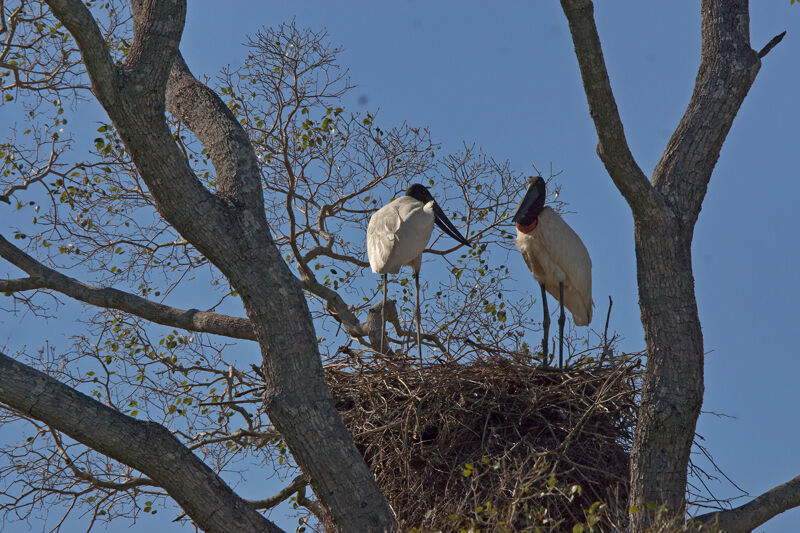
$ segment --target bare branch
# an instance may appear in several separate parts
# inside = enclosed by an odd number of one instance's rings
[[[91,80],[94,87],[105,101],[117,102],[117,88],[115,87],[117,78],[117,71],[99,27],[89,11],[80,0],[48,0],[48,4],[56,16],[72,34],[78,43]]]
[[[321,522],[323,522],[325,517],[324,513],[320,505],[315,501],[311,500],[306,497],[305,490],[304,486],[298,490],[297,495],[297,503],[302,506],[308,509]]]
[[[611,87],[593,14],[593,3],[589,0],[562,0],[561,4],[568,21],[577,57],[590,110],[599,138],[598,153],[613,181],[624,197],[636,216],[651,216],[664,210],[664,204],[654,192],[646,176],[636,162],[629,148]]]
[[[46,287],[43,279],[37,276],[34,277],[22,278],[14,279],[0,280],[0,291],[6,294],[10,294],[14,292],[32,290]]]
[[[0,195],[0,201],[9,204],[11,203],[10,198],[16,191],[22,190],[26,190],[29,186],[42,180],[51,173],[55,164],[59,154],[55,148],[55,141],[52,142],[53,147],[48,162],[39,169],[38,169],[34,175],[26,179],[21,183],[10,186],[6,192]],[[0,6],[0,17],[2,14],[2,6]]]
[[[790,509],[800,506],[800,475],[791,480],[768,491],[749,502],[734,509],[707,513],[694,518],[694,522],[700,524],[717,524],[719,529],[728,533],[747,533],[779,514]]]
[[[667,200],[676,214],[693,226],[697,218],[714,168],[724,142],[742,103],[755,79],[761,64],[757,54],[750,46],[749,25],[749,9],[747,0],[724,1],[718,0],[704,0],[702,8],[702,53],[693,93],[684,115],[669,141],[653,173],[653,185]]]
[[[171,307],[113,288],[103,288],[86,285],[45,266],[0,236],[0,256],[28,273],[32,277],[26,279],[0,280],[0,292],[10,292],[40,288],[53,289],[65,295],[92,305],[120,310],[160,324],[187,330],[209,333],[249,340],[256,340],[251,322],[247,319],[191,309],[187,310]]]
[[[351,337],[359,339],[365,337],[369,340],[369,346],[377,352],[382,348],[387,355],[393,354],[386,338],[381,344],[381,333],[382,329],[381,318],[381,303],[374,306],[369,310],[367,319],[364,323],[359,322],[352,310],[337,292],[317,282],[314,277],[300,282],[301,286],[306,290],[325,300],[329,311],[340,323]],[[384,320],[393,324],[398,334],[411,337],[413,333],[404,330],[400,327],[398,313],[394,301],[388,299]],[[433,341],[440,349],[444,348],[439,340],[434,336],[425,334],[423,338]]]
[[[271,497],[260,500],[252,500],[248,502],[253,508],[267,510],[273,508],[287,499],[300,489],[307,486],[307,482],[302,474],[300,474],[287,486]]]
[[[229,109],[216,93],[194,77],[179,52],[173,62],[166,93],[167,110],[187,125],[209,151],[216,172],[219,195],[254,209],[263,208],[258,161],[245,131]]]
[[[783,32],[777,35],[770,40],[758,53],[759,60],[764,57],[778,44],[782,41],[787,32],[783,30]]]
[[[93,487],[98,487],[116,490],[127,490],[143,486],[159,486],[153,480],[146,478],[135,478],[122,483],[109,482],[96,477],[89,472],[81,469],[76,465],[63,446],[60,435],[51,428],[49,430],[59,452],[69,468],[77,478],[87,482]]]
[[[260,446],[269,441],[275,439],[280,439],[280,434],[274,430],[263,430],[257,431],[238,429],[233,434],[206,438],[199,438],[189,445],[189,449],[194,450],[211,444],[223,442],[234,441],[241,442],[242,440],[249,439],[257,443],[256,446]]]
[[[307,252],[302,258],[300,262],[306,265],[319,256],[324,256],[336,260],[350,263],[363,268],[366,268],[370,266],[368,261],[359,260],[351,256],[340,254],[332,251],[330,246],[316,246]]]
[[[342,324],[350,335],[356,337],[360,337],[366,334],[360,327],[360,323],[351,309],[345,302],[338,293],[320,283],[314,277],[300,282],[301,287],[326,301],[330,310]]]
[[[219,532],[230,531],[230,524],[236,524],[239,531],[281,531],[258,513],[227,486],[222,479],[181,443],[165,428],[157,423],[140,421],[122,414],[32,368],[22,364],[0,353],[0,401],[14,409],[45,423],[86,445],[148,475],[157,484],[165,488],[203,530]]]

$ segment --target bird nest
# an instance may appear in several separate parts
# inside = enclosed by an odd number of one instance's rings
[[[388,370],[378,363],[359,370],[331,365],[326,373],[339,410],[378,483],[393,508],[404,531],[499,531],[570,530],[579,523],[601,526],[608,521],[609,507],[595,502],[623,502],[627,500],[629,451],[634,426],[638,358],[616,357],[601,363],[586,359],[565,371],[538,368],[499,357],[465,364],[450,363],[426,367]]]

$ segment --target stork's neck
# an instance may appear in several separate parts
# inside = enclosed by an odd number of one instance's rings
[[[526,234],[533,230],[537,226],[538,222],[538,218],[535,218],[532,223],[526,226],[524,226],[519,223],[515,223],[516,227],[521,233]]]

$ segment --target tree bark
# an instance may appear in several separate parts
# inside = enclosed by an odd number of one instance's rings
[[[37,289],[52,289],[77,300],[100,307],[120,310],[159,324],[177,328],[249,340],[256,340],[252,325],[248,319],[192,309],[179,309],[148,300],[139,296],[109,287],[96,287],[87,285],[42,264],[0,236],[0,256],[24,271],[32,277],[22,279],[0,280],[0,292],[9,293]]]
[[[647,505],[665,506],[669,513],[683,516],[689,455],[703,398],[703,340],[695,298],[691,259],[692,235],[710,177],[729,129],[761,65],[757,54],[750,48],[748,0],[702,0],[702,56],[692,99],[649,182],[630,153],[609,82],[590,0],[561,0],[569,24],[587,98],[599,139],[597,152],[615,184],[627,201],[633,214],[640,307],[648,355],[637,427],[631,454],[631,531],[645,531],[655,515]]]
[[[715,524],[726,533],[749,533],[775,516],[787,510],[800,506],[800,475],[791,480],[770,490],[751,501],[737,508],[709,513],[696,517],[693,521],[697,524]]]
[[[397,529],[394,517],[339,416],[326,383],[316,343],[316,336],[303,292],[275,247],[265,218],[260,180],[254,151],[237,120],[215,94],[192,76],[177,51],[185,16],[185,2],[133,0],[134,40],[124,66],[114,66],[94,20],[79,0],[48,0],[48,4],[78,42],[95,93],[112,121],[164,217],[226,276],[240,295],[259,342],[268,389],[264,404],[270,419],[281,434],[337,527],[343,531],[383,531]],[[165,121],[165,101],[169,101],[170,110],[188,125],[209,150],[217,173],[217,193],[204,189],[173,139]]]
[[[670,207],[671,215],[655,223],[635,215],[637,264],[640,304],[648,352],[648,361],[642,386],[642,404],[632,452],[631,502],[642,511],[631,515],[634,529],[646,527],[651,516],[646,503],[665,505],[670,512],[682,515],[685,511],[686,478],[692,441],[703,398],[703,340],[696,303],[691,265],[691,245],[694,228],[713,170],[733,121],[758,72],[760,62],[749,42],[749,13],[747,0],[731,1],[703,0],[702,5],[702,55],[694,90],[687,109],[654,171],[652,181],[654,188]]]
[[[703,344],[694,291],[694,282],[691,267],[691,230],[684,230],[676,218],[654,221],[635,220],[635,241],[640,304],[648,356],[642,386],[642,395],[631,459],[631,481],[630,504],[639,510],[631,515],[635,531],[645,530],[650,514],[647,504],[665,505],[671,514],[684,512],[688,461],[703,397]]]
[[[14,360],[0,353],[0,400],[15,410],[42,421],[78,441],[146,474],[154,483],[167,491],[201,529],[208,532],[228,533],[232,530],[256,533],[282,531],[257,512],[254,507],[241,498],[215,473],[160,424],[140,421],[116,411],[38,371]]]

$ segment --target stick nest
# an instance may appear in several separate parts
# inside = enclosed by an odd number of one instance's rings
[[[464,364],[451,363],[419,368],[386,369],[377,362],[360,370],[329,365],[327,376],[339,410],[378,483],[393,508],[404,531],[458,531],[462,530],[501,531],[570,530],[576,524],[599,520],[595,527],[602,527],[609,509],[594,502],[627,502],[629,452],[635,421],[636,381],[638,362],[636,358],[616,357],[599,364],[589,359],[564,371],[545,369],[497,358]]]

